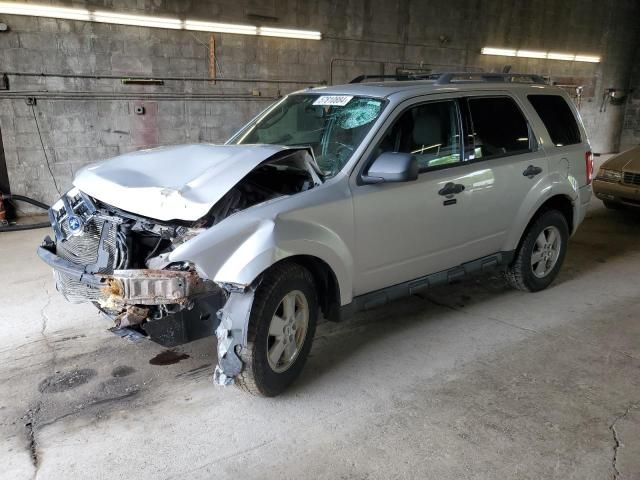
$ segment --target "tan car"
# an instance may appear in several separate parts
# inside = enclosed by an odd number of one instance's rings
[[[625,206],[640,207],[640,145],[617,155],[604,162],[599,170],[597,175],[593,182],[593,190],[597,198],[601,199],[607,208],[618,208]]]

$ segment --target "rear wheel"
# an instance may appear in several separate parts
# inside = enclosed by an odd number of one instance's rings
[[[569,235],[568,225],[563,214],[556,210],[550,210],[539,216],[526,232],[522,240],[514,260],[505,273],[505,277],[508,283],[513,287],[521,290],[533,292],[544,289],[550,285],[557,275],[563,262],[566,251]]]
[[[308,270],[296,264],[286,263],[274,267],[267,273],[256,291],[250,317],[247,346],[239,353],[244,364],[243,370],[236,380],[236,384],[242,389],[254,395],[269,396],[276,396],[286,389],[300,374],[305,363],[311,347],[315,331],[318,313],[318,302],[313,278]]]

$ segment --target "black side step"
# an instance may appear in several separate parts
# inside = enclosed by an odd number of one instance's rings
[[[454,282],[473,275],[491,271],[509,264],[513,259],[515,252],[500,252],[492,255],[468,262],[450,269],[435,273],[406,282],[355,297],[351,303],[341,307],[339,321],[345,320],[357,312],[376,308],[395,300],[407,297],[429,288],[436,286]]]

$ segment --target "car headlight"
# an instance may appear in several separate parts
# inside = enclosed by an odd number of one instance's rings
[[[622,179],[622,172],[608,169],[600,168],[598,173],[597,178],[605,181],[616,182],[620,182]]]

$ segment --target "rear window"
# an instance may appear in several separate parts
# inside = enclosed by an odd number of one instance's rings
[[[528,99],[543,122],[547,130],[554,145],[558,147],[580,143],[581,139],[579,127],[571,110],[564,98],[558,95],[529,95]]]
[[[470,97],[468,101],[474,132],[474,155],[476,159],[480,158],[510,155],[531,151],[531,140],[527,121],[514,100],[508,97]]]

